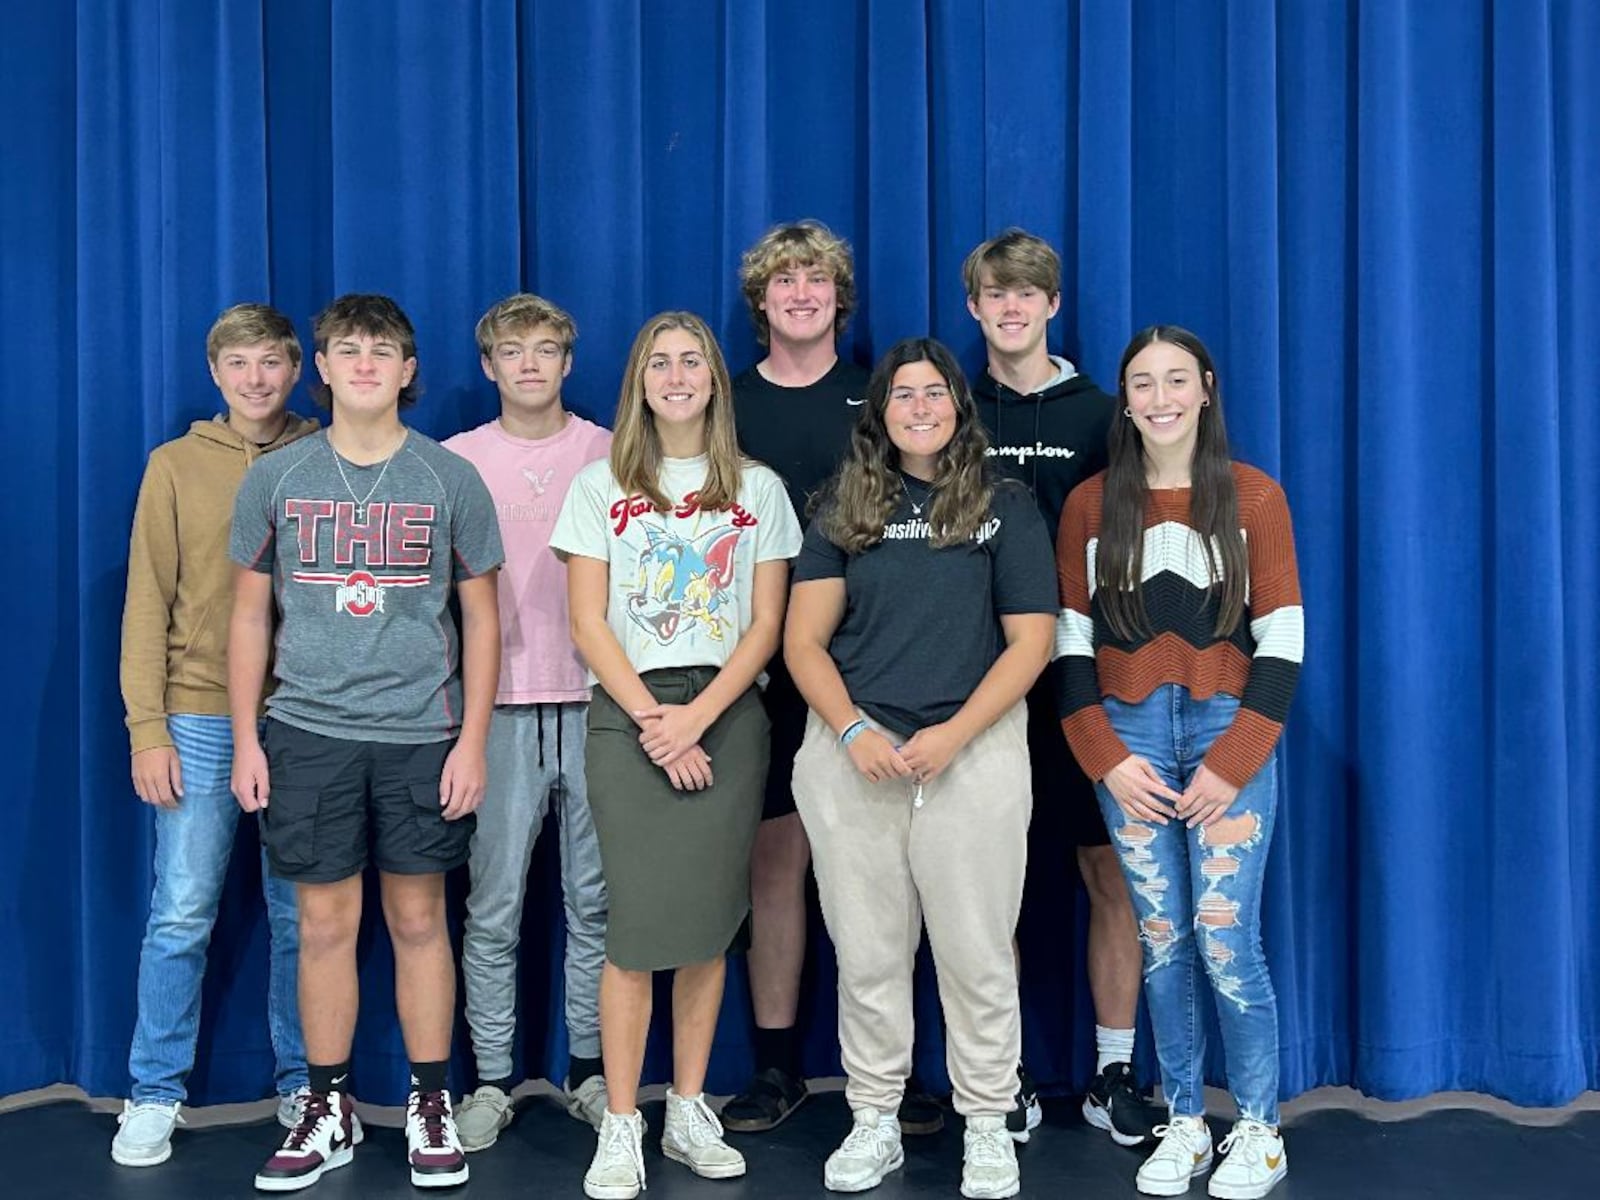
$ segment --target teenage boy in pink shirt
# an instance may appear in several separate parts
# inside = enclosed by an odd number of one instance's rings
[[[488,783],[469,857],[471,882],[462,958],[468,1019],[480,1085],[457,1109],[458,1130],[465,1151],[486,1150],[513,1118],[510,1093],[520,1080],[513,1063],[519,934],[532,848],[552,801],[557,805],[566,925],[565,1010],[570,1056],[566,1088],[569,1112],[599,1128],[607,1103],[599,1040],[598,995],[608,905],[585,783],[586,671],[570,640],[565,568],[549,549],[550,534],[571,481],[582,467],[609,454],[610,432],[564,409],[561,392],[572,365],[576,326],[566,311],[536,296],[518,293],[493,305],[475,330],[484,371],[500,392],[500,417],[443,443],[477,467],[495,503],[506,558],[499,585],[502,661],[487,747]]]

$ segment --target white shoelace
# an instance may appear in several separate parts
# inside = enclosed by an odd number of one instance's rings
[[[1218,1147],[1218,1152],[1225,1155],[1237,1148],[1242,1157],[1247,1159],[1264,1157],[1271,1142],[1277,1136],[1273,1129],[1261,1122],[1247,1119],[1238,1121]]]
[[[600,1148],[602,1171],[620,1163],[630,1166],[637,1180],[645,1187],[645,1176],[642,1152],[642,1138],[636,1135],[636,1118],[614,1118],[604,1121],[602,1126]]]
[[[855,1123],[838,1151],[847,1156],[865,1155],[875,1157],[880,1156],[881,1150],[893,1142],[893,1133],[880,1122],[868,1123]]]
[[[1208,1135],[1203,1121],[1180,1121],[1156,1126],[1153,1131],[1156,1137],[1160,1139],[1160,1144],[1152,1154],[1151,1158],[1168,1158],[1181,1156],[1185,1168],[1192,1167],[1195,1154],[1203,1154],[1207,1145]]]
[[[697,1145],[704,1145],[723,1141],[723,1128],[718,1118],[706,1104],[702,1095],[691,1100],[678,1097],[679,1111],[685,1116],[685,1132],[690,1143]]]
[[[1010,1145],[1010,1136],[1003,1127],[997,1130],[968,1131],[965,1149],[965,1159],[975,1166],[1004,1166],[1008,1161],[1005,1150]]]

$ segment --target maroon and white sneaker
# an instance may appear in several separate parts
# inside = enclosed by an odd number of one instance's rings
[[[291,1130],[280,1148],[255,1176],[255,1189],[272,1192],[297,1191],[314,1185],[325,1172],[346,1165],[351,1161],[354,1146],[363,1141],[363,1130],[351,1107],[349,1098],[344,1092],[335,1091],[326,1093],[307,1092],[298,1123]]]
[[[469,1174],[467,1160],[458,1136],[448,1091],[413,1091],[409,1094],[406,1109],[406,1132],[411,1181],[415,1187],[450,1187],[465,1183]]]

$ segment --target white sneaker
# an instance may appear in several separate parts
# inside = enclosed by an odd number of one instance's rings
[[[585,1195],[592,1200],[633,1200],[646,1184],[642,1148],[643,1122],[638,1111],[625,1116],[608,1111],[603,1115],[596,1152],[583,1181]]]
[[[596,1074],[586,1079],[575,1089],[563,1088],[567,1110],[570,1115],[589,1124],[598,1131],[608,1108],[609,1097],[604,1074]]]
[[[292,1129],[299,1123],[309,1091],[309,1087],[303,1086],[290,1093],[279,1096],[276,1113],[277,1122],[286,1129]]]
[[[1209,1194],[1222,1200],[1259,1200],[1267,1195],[1287,1173],[1287,1156],[1282,1139],[1277,1129],[1254,1120],[1239,1120],[1217,1149],[1225,1157],[1209,1181]]]
[[[463,1150],[469,1153],[484,1150],[494,1145],[500,1132],[510,1124],[513,1115],[511,1097],[499,1088],[491,1085],[485,1085],[463,1098],[455,1115],[456,1128]]]
[[[418,1188],[450,1187],[466,1183],[469,1177],[469,1169],[453,1117],[453,1108],[448,1090],[426,1091],[413,1090],[409,1094],[406,1109],[407,1154],[411,1183]]]
[[[971,1200],[996,1200],[1017,1195],[1020,1189],[1020,1175],[1014,1143],[1003,1114],[967,1116],[964,1134],[964,1146],[961,1194]]]
[[[900,1168],[904,1162],[900,1124],[894,1113],[881,1113],[870,1106],[853,1110],[853,1127],[839,1147],[826,1160],[824,1175],[825,1188],[838,1192],[860,1192],[878,1186],[890,1172]]]
[[[735,1178],[746,1174],[746,1164],[742,1154],[725,1143],[721,1123],[705,1102],[703,1093],[693,1097],[682,1097],[669,1087],[666,1094],[666,1110],[661,1148],[666,1157],[685,1165],[702,1178],[719,1179]]]
[[[185,1123],[180,1114],[180,1101],[137,1101],[125,1100],[123,1112],[117,1118],[119,1127],[111,1146],[111,1156],[118,1165],[137,1167],[153,1166],[164,1162],[171,1156],[171,1138],[175,1125]]]
[[[340,1091],[307,1094],[299,1121],[280,1147],[255,1176],[254,1185],[260,1191],[284,1192],[300,1190],[314,1185],[325,1172],[347,1165],[352,1159],[354,1146],[363,1140],[363,1131],[350,1106],[349,1097]]]
[[[1154,1133],[1159,1140],[1156,1148],[1141,1166],[1136,1177],[1136,1185],[1139,1192],[1147,1195],[1174,1196],[1186,1194],[1192,1179],[1208,1170],[1212,1163],[1212,1144],[1210,1132],[1202,1116],[1172,1117],[1168,1124],[1155,1126]]]

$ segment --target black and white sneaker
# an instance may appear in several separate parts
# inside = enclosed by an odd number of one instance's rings
[[[1155,1104],[1149,1094],[1139,1092],[1135,1086],[1130,1063],[1118,1062],[1109,1065],[1093,1079],[1082,1107],[1083,1116],[1087,1123],[1108,1133],[1117,1144],[1128,1147],[1139,1146],[1153,1139],[1156,1125],[1165,1122],[1166,1112]]]
[[[1006,1129],[1013,1141],[1020,1144],[1028,1142],[1032,1132],[1042,1123],[1042,1111],[1035,1083],[1019,1063],[1018,1070],[1019,1086],[1013,1109],[1006,1114]]]

